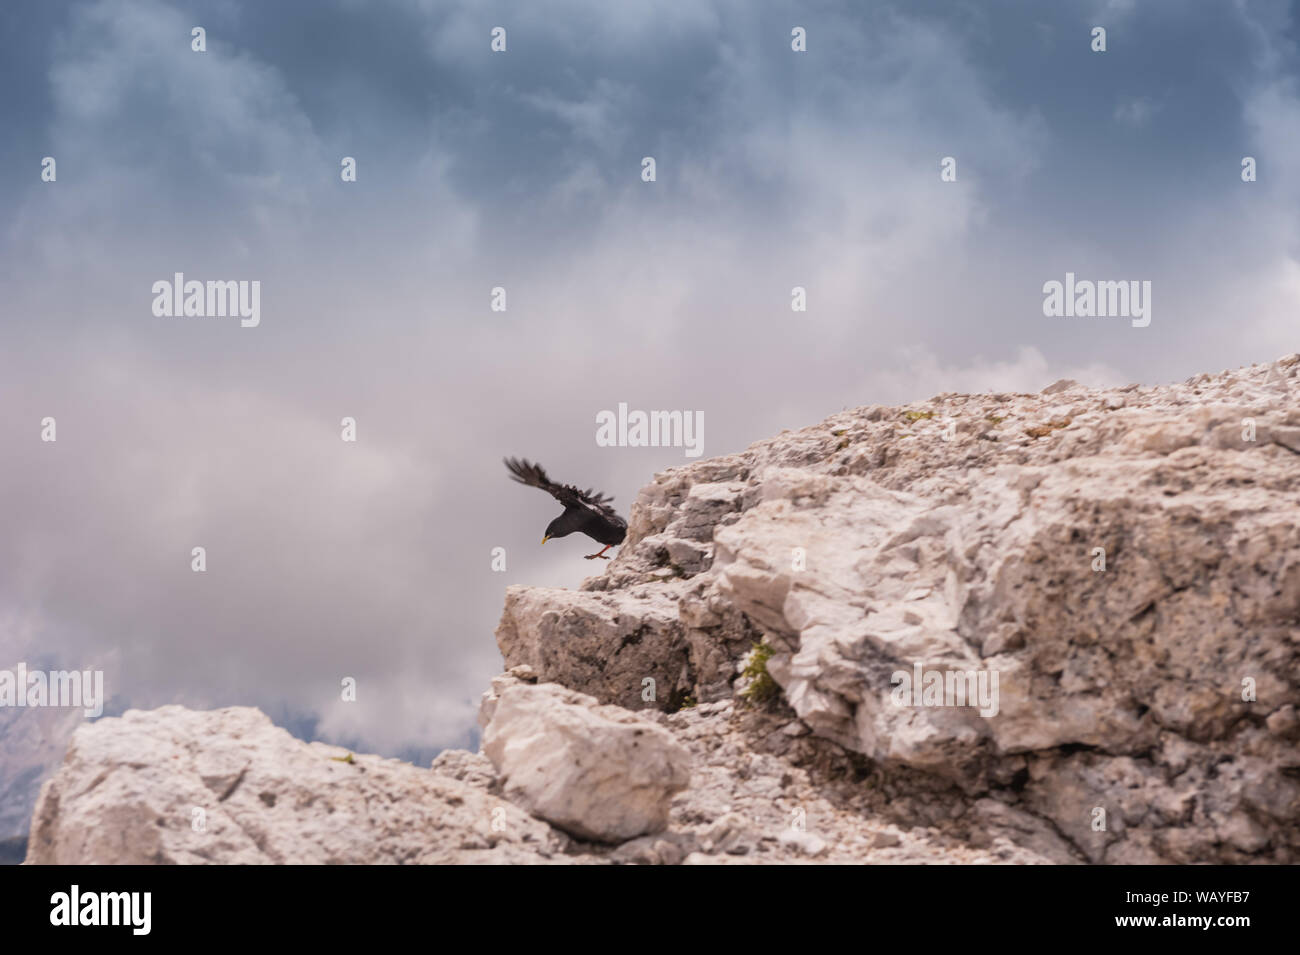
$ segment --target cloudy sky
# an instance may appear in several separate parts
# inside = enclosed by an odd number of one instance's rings
[[[369,750],[422,758],[439,747],[472,743],[476,699],[501,662],[492,637],[507,583],[574,586],[593,569],[578,538],[537,546],[557,507],[542,494],[507,482],[501,456],[540,458],[555,477],[608,490],[624,510],[655,470],[685,462],[682,449],[597,447],[595,414],[618,406],[703,412],[705,455],[722,454],[853,405],[919,400],[945,390],[1036,390],[1063,376],[1099,385],[1164,382],[1293,353],[1300,282],[1300,97],[1294,4],[1269,0],[766,2],[759,0],[368,0],[94,0],[78,3],[9,0],[0,7],[0,442],[0,660],[105,668],[114,706],[256,704],[297,732]],[[1153,283],[1151,323],[1043,316],[1043,284],[1066,275]],[[154,316],[152,284],[179,271],[191,279],[260,281],[262,322]],[[357,679],[358,702],[340,702],[340,680]],[[190,571],[192,547],[206,547],[208,571]],[[1242,182],[1242,157],[1256,157],[1259,181]],[[57,419],[57,442],[39,440],[44,417]],[[357,442],[340,440],[343,417],[357,419]],[[807,311],[791,311],[792,287],[807,289]],[[940,181],[942,157],[956,159],[956,182]],[[341,180],[342,157],[356,158],[357,182]],[[491,548],[506,548],[507,571],[492,571]],[[507,311],[491,310],[492,288],[506,288]],[[792,28],[806,29],[806,53],[791,50]],[[506,52],[491,51],[492,28],[506,29]],[[1095,26],[1107,29],[1105,53],[1090,49]],[[206,53],[191,50],[193,27],[206,30]],[[57,180],[42,181],[42,159],[55,157]],[[656,159],[656,181],[641,180],[645,156]]]

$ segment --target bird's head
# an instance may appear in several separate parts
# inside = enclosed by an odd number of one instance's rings
[[[547,527],[541,544],[545,544],[550,539],[563,537],[573,532],[571,530],[563,526],[562,520],[563,515],[550,522]]]

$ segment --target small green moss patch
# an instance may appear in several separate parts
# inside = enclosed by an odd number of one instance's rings
[[[739,695],[744,699],[755,704],[763,704],[775,698],[779,692],[779,688],[767,670],[767,662],[773,654],[773,649],[764,642],[755,642],[742,673],[742,678],[746,681],[746,685]]]

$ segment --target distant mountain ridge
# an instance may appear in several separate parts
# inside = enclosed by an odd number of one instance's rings
[[[66,748],[76,728],[86,720],[82,708],[20,707],[0,707],[0,840],[26,836],[32,812],[42,783],[58,768]]]

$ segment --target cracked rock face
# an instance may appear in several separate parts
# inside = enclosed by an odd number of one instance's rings
[[[774,649],[767,666],[791,709],[815,736],[893,770],[919,773],[976,801],[992,795],[1046,821],[1083,857],[1094,862],[1292,862],[1300,858],[1300,727],[1294,716],[1300,676],[1300,355],[1271,364],[1194,378],[1181,385],[1096,391],[1063,381],[1039,395],[946,395],[906,408],[864,407],[754,445],[744,452],[665,471],[641,492],[631,512],[628,540],[604,576],[587,580],[579,592],[511,587],[497,637],[508,666],[528,663],[540,676],[626,707],[675,710],[683,700],[724,700],[735,692],[740,661],[757,640]],[[898,703],[893,676],[919,667],[997,687],[996,706]],[[658,692],[644,698],[647,677]]]
[[[336,747],[298,741],[256,709],[239,707],[203,712],[167,705],[154,711],[134,711],[78,727],[60,770],[43,786],[33,819],[27,858],[29,864],[223,864],[513,863],[546,861],[568,841],[521,809],[475,785],[396,760],[350,754]]]
[[[575,836],[588,841],[616,843],[666,829],[672,796],[686,787],[690,779],[690,755],[665,729],[621,707],[598,704],[595,699],[554,684],[498,683],[485,702],[482,749],[495,766],[509,800]]]
[[[1039,818],[990,798],[956,813],[945,794],[897,791],[857,778],[843,758],[828,768],[818,742],[782,711],[751,708],[724,700],[670,714],[617,712],[610,717],[620,726],[635,724],[667,737],[689,762],[689,786],[670,797],[664,826],[614,845],[577,839],[520,808],[487,754],[447,750],[428,769],[372,756],[350,755],[338,748],[295,740],[255,709],[239,708],[202,712],[171,706],[82,725],[60,771],[44,786],[34,820],[27,864],[503,863],[507,864],[1042,863],[1080,861],[1076,853]],[[483,708],[490,721],[502,701],[534,676],[518,668],[496,678]],[[558,687],[531,687],[576,708],[602,710],[591,698]],[[587,800],[592,821],[611,818],[607,800]],[[540,705],[523,693],[524,707]],[[567,760],[552,743],[545,749]]]

